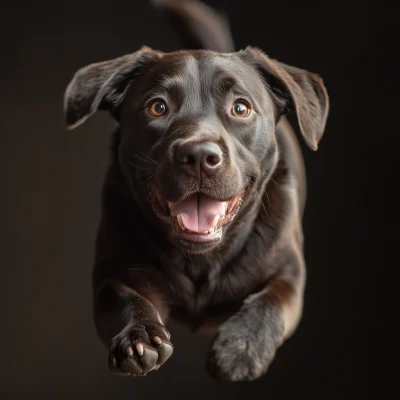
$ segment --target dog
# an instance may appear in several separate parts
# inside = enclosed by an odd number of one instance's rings
[[[170,317],[188,325],[196,332],[215,333],[207,355],[206,369],[216,381],[250,381],[263,377],[274,358],[277,350],[295,331],[302,316],[306,274],[303,246],[302,220],[306,199],[306,179],[301,150],[287,118],[287,111],[293,111],[297,119],[300,133],[309,147],[316,151],[325,128],[329,110],[329,98],[322,79],[316,74],[273,60],[256,47],[235,51],[227,21],[216,11],[196,0],[159,0],[155,4],[176,29],[186,49],[168,53],[143,47],[132,54],[86,66],[76,72],[65,91],[64,108],[66,128],[74,129],[99,110],[107,110],[118,124],[112,137],[110,161],[102,192],[102,214],[97,234],[93,284],[94,321],[99,337],[109,349],[109,367],[118,374],[126,376],[142,376],[162,366],[173,353],[173,345],[165,323]]]

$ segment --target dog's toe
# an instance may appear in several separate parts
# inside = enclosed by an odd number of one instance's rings
[[[140,357],[140,362],[143,368],[143,373],[147,373],[148,372],[154,368],[156,364],[158,359],[158,355],[157,351],[146,348],[144,351],[143,356]]]
[[[137,361],[133,358],[129,357],[129,358],[124,359],[121,364],[121,370],[125,372],[129,372],[131,374],[138,375],[136,374],[141,374],[143,373],[143,369],[142,368]]]
[[[160,345],[158,349],[159,353],[159,358],[157,364],[161,365],[165,363],[173,353],[173,347],[168,344],[164,343]]]

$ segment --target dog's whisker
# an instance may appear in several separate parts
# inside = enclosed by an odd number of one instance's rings
[[[269,195],[266,189],[265,190],[265,194],[267,195],[268,205],[268,211],[269,209],[271,204]],[[268,216],[268,213],[267,214]]]
[[[146,154],[144,153],[140,153],[142,154],[152,162],[157,165],[159,165],[159,163],[150,157]]]
[[[147,168],[143,168],[138,166],[134,164],[130,161],[128,160],[129,165],[131,165],[131,166],[141,170],[145,170],[148,171],[148,170]]]
[[[133,155],[136,157],[140,160],[147,163],[151,164],[154,163],[141,157],[136,153]]]
[[[144,182],[145,183],[149,181],[149,180],[155,176],[155,174],[153,174],[149,176]]]
[[[266,209],[262,198],[258,192],[255,192],[256,196],[258,196],[260,200],[261,205],[267,216],[269,217],[268,210]],[[269,201],[269,197],[268,197],[268,201]],[[268,208],[269,210],[269,205]],[[267,195],[268,196],[268,193]]]

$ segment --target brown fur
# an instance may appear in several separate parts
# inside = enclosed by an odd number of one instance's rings
[[[126,375],[142,375],[161,366],[172,353],[172,344],[164,326],[169,316],[179,319],[198,331],[213,331],[217,333],[210,348],[207,366],[209,373],[217,379],[233,381],[257,379],[263,375],[274,358],[276,350],[295,330],[301,316],[306,277],[301,222],[306,199],[305,172],[298,143],[284,115],[287,109],[295,110],[303,139],[315,151],[325,128],[329,105],[327,93],[321,78],[304,70],[288,66],[270,58],[257,49],[251,48],[235,53],[222,53],[210,50],[187,50],[167,54],[144,47],[136,53],[85,67],[76,74],[66,91],[65,110],[67,127],[76,127],[98,109],[107,109],[119,124],[113,139],[110,164],[103,189],[103,211],[96,244],[96,259],[93,277],[96,326],[100,337],[110,349],[110,368]],[[245,189],[243,204],[234,220],[223,228],[223,237],[211,245],[180,240],[169,224],[157,216],[152,206],[156,192],[172,203],[199,192],[222,201],[230,199]],[[200,177],[182,170],[173,157],[177,147],[192,140],[216,143],[223,153],[223,164],[216,174]],[[222,111],[236,98],[235,91],[244,92],[251,100],[254,110],[249,119],[235,120]],[[155,92],[169,100],[170,116],[156,120],[145,113],[148,96]],[[181,2],[158,2],[165,5],[173,3],[168,12],[191,17],[190,10],[205,10],[197,1],[180,9]],[[200,25],[219,21],[215,13],[210,21],[206,13],[192,18]],[[139,343],[144,345],[144,356],[131,351]],[[215,46],[220,50],[221,43],[230,43],[230,37],[224,37]],[[154,336],[162,339],[161,345],[154,341]]]

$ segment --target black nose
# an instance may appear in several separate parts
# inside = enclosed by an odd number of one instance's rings
[[[223,160],[223,152],[217,144],[210,142],[188,142],[176,148],[176,161],[181,169],[182,168],[188,173],[200,177],[203,175],[210,176],[216,173],[221,168]]]

